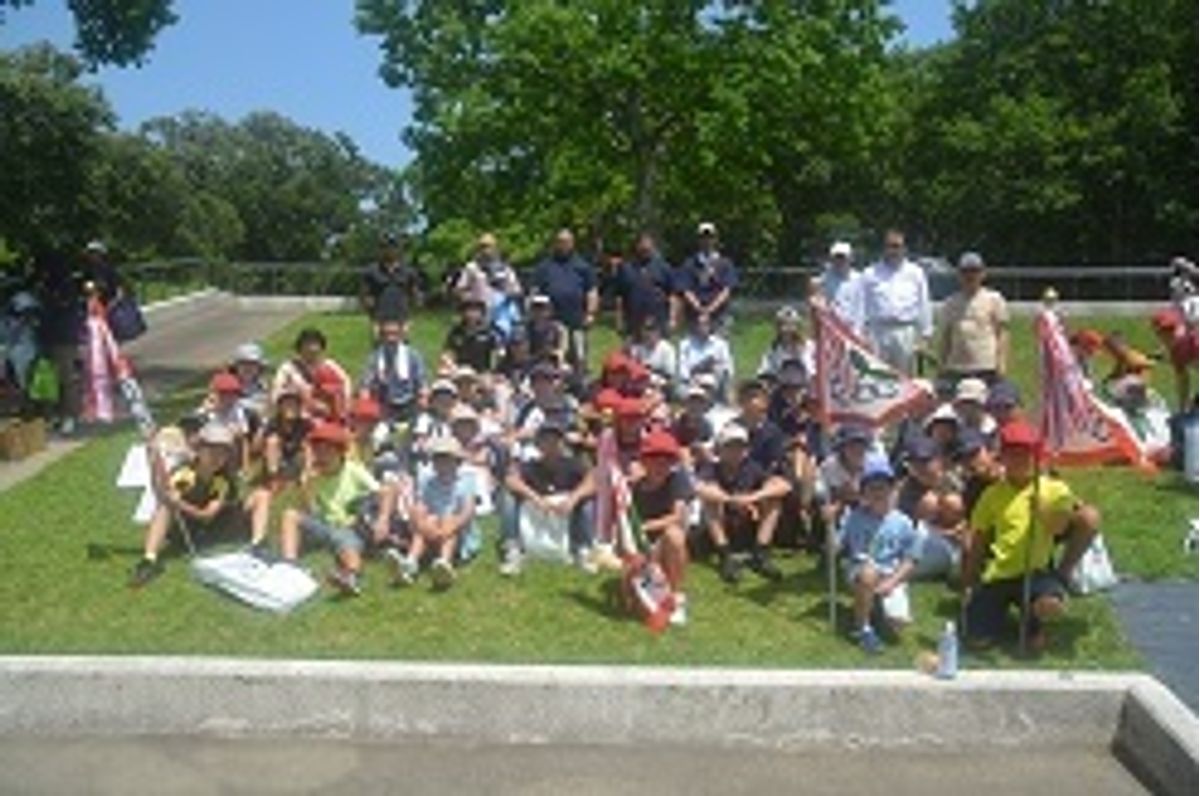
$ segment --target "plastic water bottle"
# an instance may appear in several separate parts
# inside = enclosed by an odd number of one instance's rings
[[[954,679],[958,673],[958,640],[954,621],[948,621],[938,644],[938,663],[935,676],[941,679]]]

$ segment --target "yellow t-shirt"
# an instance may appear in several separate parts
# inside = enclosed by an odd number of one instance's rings
[[[971,528],[983,534],[989,556],[982,575],[983,583],[1022,577],[1024,572],[1034,485],[1032,481],[1019,489],[1004,478],[986,488],[970,516]],[[1042,476],[1040,480],[1040,500],[1042,507],[1034,532],[1034,542],[1029,561],[1032,570],[1044,569],[1050,564],[1053,548],[1053,538],[1050,526],[1074,509],[1076,500],[1068,485],[1058,479]]]

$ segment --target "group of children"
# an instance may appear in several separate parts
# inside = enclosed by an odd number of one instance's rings
[[[360,593],[365,557],[381,559],[394,586],[412,585],[426,571],[435,588],[446,589],[484,544],[477,517],[488,511],[499,515],[500,573],[517,577],[526,559],[520,527],[529,514],[566,518],[570,558],[584,571],[621,567],[622,539],[612,532],[614,507],[630,509],[673,595],[672,623],[687,622],[686,573],[692,558],[711,558],[723,580],[735,584],[747,569],[770,582],[783,578],[772,551],[783,544],[837,557],[854,595],[854,634],[867,652],[880,650],[882,637],[912,620],[906,584],[916,577],[960,582],[968,601],[968,633],[984,641],[1000,636],[1026,566],[1036,571],[1032,637],[1043,638],[1040,620],[1062,609],[1068,575],[1095,533],[1099,517],[1057,479],[1039,475],[1037,438],[1021,416],[1020,397],[1011,382],[964,379],[940,400],[930,384],[898,427],[882,432],[848,423],[830,432],[816,419],[809,387],[815,362],[795,307],[776,314],[777,333],[754,374],[737,382],[728,341],[698,323],[677,347],[651,318],[621,349],[608,353],[596,378],[566,362],[566,334],[541,297],[532,297],[528,319],[503,336],[490,326],[484,306],[468,299],[432,368],[409,342],[407,323],[383,320],[375,327],[376,345],[357,381],[329,357],[322,332],[309,328],[298,335],[292,356],[269,377],[267,364],[257,346],[244,346],[211,382],[211,393],[194,415],[159,435],[160,501],[131,581],[141,586],[163,570],[158,557],[173,523],[191,535],[232,516],[249,525],[251,550],[268,557],[271,517],[279,515],[278,556],[294,562],[306,548],[328,548],[337,561],[328,581],[346,596]]]

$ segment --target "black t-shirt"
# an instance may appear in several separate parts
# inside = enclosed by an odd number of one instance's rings
[[[677,442],[684,447],[689,447],[697,444],[708,443],[712,441],[714,433],[711,423],[708,418],[703,416],[697,419],[692,418],[686,414],[680,414],[674,421],[671,431]]]
[[[916,520],[916,509],[919,502],[930,489],[913,477],[909,476],[904,478],[897,492],[896,501],[896,507],[911,519]]]
[[[375,263],[366,268],[363,275],[363,282],[366,293],[373,299],[372,318],[377,321],[388,320],[406,321],[408,314],[408,301],[417,292],[419,285],[418,275],[412,267],[404,262],[391,264]]]
[[[120,278],[115,267],[105,259],[94,261],[86,262],[83,269],[85,279],[95,285],[101,299],[105,306],[111,304],[120,287]]]
[[[767,473],[780,473],[786,468],[786,446],[787,438],[778,426],[769,419],[764,419],[756,428],[750,428],[744,420],[737,420],[748,428],[749,436],[749,456],[761,466]]]
[[[697,478],[702,481],[716,484],[729,495],[744,495],[760,489],[767,479],[769,474],[758,463],[747,455],[734,470],[730,471],[720,466],[718,462],[706,462],[701,464],[697,471]]]
[[[673,272],[664,260],[656,256],[645,262],[632,261],[624,263],[617,272],[614,279],[614,293],[621,298],[626,331],[631,333],[639,329],[648,316],[657,320],[661,328],[665,328],[668,320],[669,300],[673,287]]]
[[[694,492],[691,480],[685,472],[676,468],[663,483],[652,489],[644,478],[633,485],[633,503],[642,521],[659,519],[673,511],[676,501],[690,499]]]
[[[521,479],[534,491],[543,496],[568,494],[576,489],[586,476],[586,468],[578,459],[564,455],[552,464],[540,458],[524,462],[519,467]]]
[[[453,354],[456,364],[468,366],[480,373],[491,372],[494,368],[498,357],[503,351],[502,335],[495,327],[485,324],[469,330],[461,322],[450,329],[446,337],[445,348]]]
[[[564,347],[564,328],[559,322],[552,320],[540,321],[530,320],[526,326],[526,331],[530,355],[532,360],[540,360],[551,354],[557,354]]]
[[[962,497],[966,516],[969,517],[982,494],[988,486],[995,482],[995,479],[972,474],[967,476],[963,481]]]
[[[266,436],[279,436],[281,443],[282,460],[286,462],[293,461],[301,454],[306,439],[312,427],[311,420],[300,418],[285,424],[280,422],[279,418],[272,418],[266,426],[265,431]]]

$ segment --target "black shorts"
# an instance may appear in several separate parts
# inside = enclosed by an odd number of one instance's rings
[[[979,586],[973,595],[966,612],[967,631],[968,637],[980,639],[996,639],[1004,634],[1009,625],[1010,610],[1014,605],[1019,612],[1022,600],[1023,584],[1022,577],[985,583]],[[1034,572],[1031,578],[1031,603],[1043,597],[1053,597],[1065,602],[1067,595],[1064,585],[1057,576],[1047,571]],[[1028,629],[1031,634],[1040,631],[1040,621],[1030,612]]]

